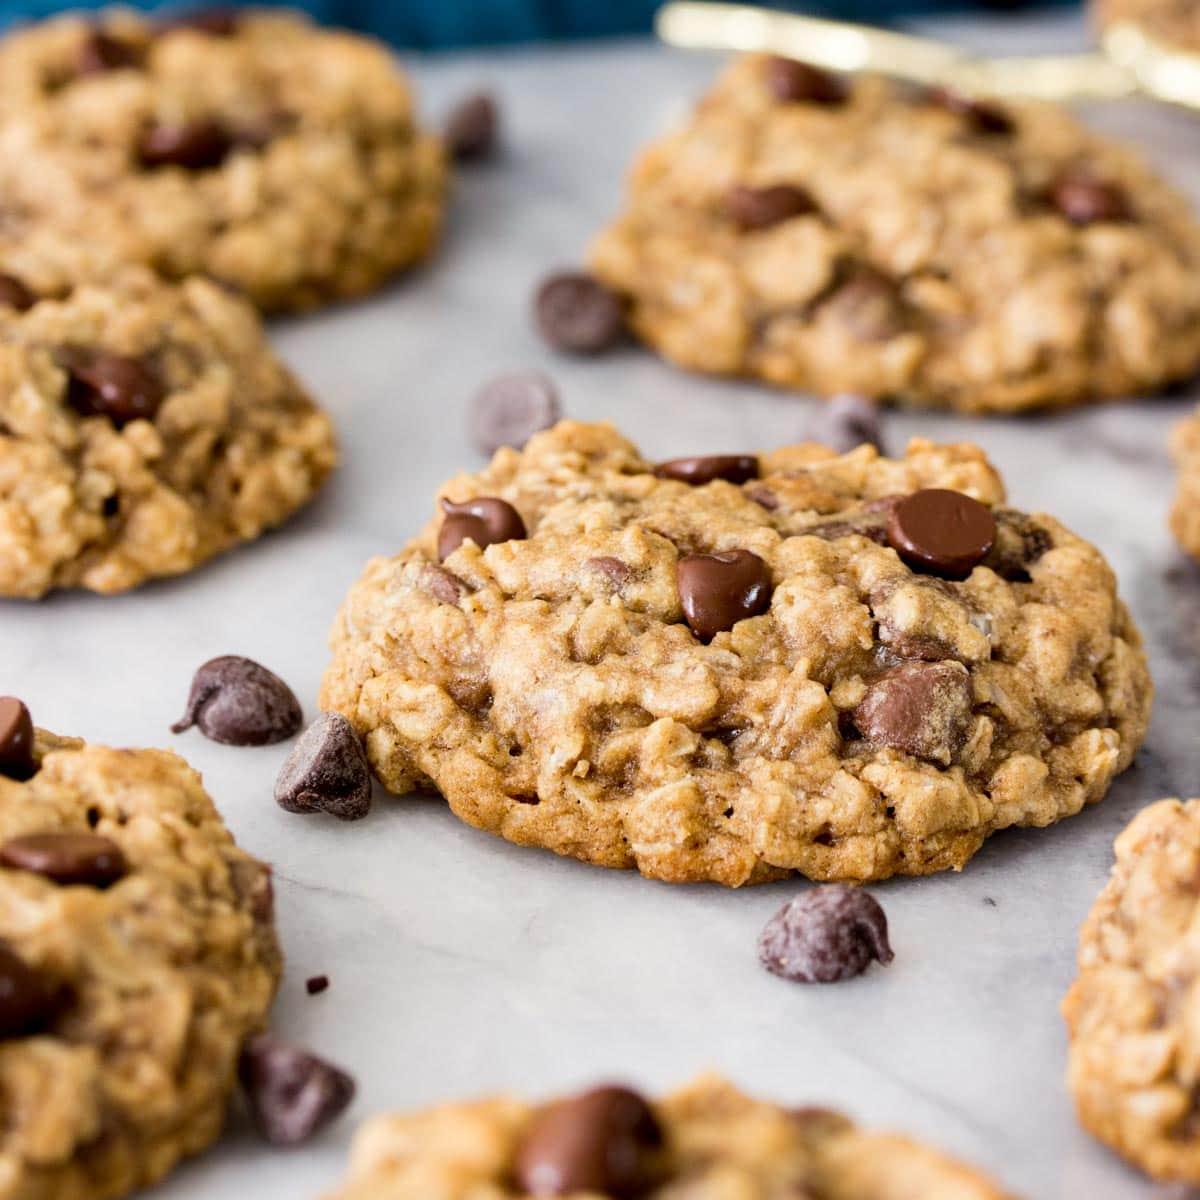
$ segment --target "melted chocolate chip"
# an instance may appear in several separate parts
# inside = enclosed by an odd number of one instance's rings
[[[456,606],[468,589],[464,582],[445,568],[431,564],[426,564],[421,573],[420,584],[425,591],[442,603]]]
[[[0,1039],[7,1039],[32,1033],[43,1027],[54,1011],[56,998],[54,989],[44,975],[27,964],[4,943],[0,941]]]
[[[770,972],[796,982],[813,983],[836,982],[861,975],[874,960],[886,965],[894,958],[889,942],[886,916],[877,902],[866,891],[838,884],[808,889],[779,910],[762,931],[758,945],[760,961]]]
[[[487,383],[474,395],[468,410],[468,427],[472,441],[481,452],[490,455],[503,446],[522,448],[534,434],[555,424],[560,417],[561,407],[557,389],[551,379],[539,370],[523,370],[500,375]]]
[[[293,736],[303,724],[301,707],[293,692],[278,676],[256,662],[240,656],[221,656],[205,663],[196,672],[191,685],[184,716],[170,728],[178,734],[195,725],[211,740],[227,744],[245,746],[277,743]]]
[[[493,96],[485,92],[478,92],[463,99],[452,108],[446,118],[443,133],[445,144],[452,158],[458,162],[477,161],[491,156],[496,147],[499,118],[497,105]]]
[[[0,865],[42,875],[58,884],[87,886],[99,889],[107,888],[124,876],[128,869],[122,849],[109,838],[94,833],[61,831],[25,835],[12,838],[0,845]]]
[[[141,60],[140,48],[129,42],[109,34],[99,29],[93,29],[86,34],[77,51],[75,68],[77,76],[87,76],[137,66]]]
[[[965,579],[989,552],[996,538],[996,521],[987,506],[960,492],[936,487],[918,491],[894,503],[889,511],[887,527],[889,543],[910,567],[949,579]]]
[[[1000,106],[991,102],[971,97],[947,88],[932,88],[924,95],[927,103],[943,108],[964,118],[975,132],[990,135],[1004,135],[1012,133],[1015,127],[1012,117]]]
[[[844,325],[859,340],[870,342],[886,341],[905,333],[909,326],[906,310],[894,283],[886,275],[869,266],[859,264],[822,304],[822,309]]]
[[[619,298],[591,276],[580,272],[563,272],[548,277],[537,290],[534,305],[536,323],[546,341],[556,349],[578,354],[594,354],[613,347],[622,339],[624,331],[624,315]]]
[[[252,1117],[261,1135],[272,1144],[290,1146],[305,1142],[328,1125],[348,1107],[355,1093],[354,1079],[342,1070],[304,1050],[265,1034],[252,1038],[243,1049],[238,1072]]]
[[[836,75],[801,62],[781,56],[773,56],[767,60],[765,80],[768,89],[776,100],[788,103],[808,103],[831,106],[844,104],[849,95],[849,89],[844,81]]]
[[[956,757],[966,737],[972,712],[973,695],[968,671],[958,662],[907,662],[888,670],[874,681],[852,713],[853,725],[867,741],[876,746],[893,748],[916,757],[947,765]]]
[[[322,713],[301,736],[283,764],[276,781],[274,795],[277,803],[287,811],[297,813],[326,812],[343,820],[355,820],[366,816],[370,809],[372,787],[370,769],[359,737],[345,716],[339,713]]]
[[[585,565],[603,575],[609,583],[614,591],[620,591],[632,577],[633,572],[629,565],[616,557],[608,556],[597,556],[587,560]]]
[[[59,359],[69,377],[67,401],[82,416],[106,416],[118,428],[138,419],[153,420],[165,396],[165,388],[157,373],[145,359],[74,347],[67,347],[60,352]]]
[[[35,773],[36,765],[34,757],[34,728],[30,712],[22,702],[14,697],[0,697],[0,775],[23,782]]]
[[[1125,192],[1117,185],[1096,179],[1081,171],[1066,171],[1051,184],[1049,198],[1054,207],[1070,222],[1077,225],[1087,225],[1100,222],[1124,222],[1133,219],[1133,212]]]
[[[727,193],[725,199],[725,210],[730,219],[744,231],[755,231],[768,228],[797,216],[815,212],[817,207],[811,195],[802,188],[785,184],[764,187],[736,186]]]
[[[443,498],[441,505],[445,514],[439,534],[438,543],[439,560],[445,561],[464,541],[471,539],[481,550],[492,544],[527,538],[527,532],[524,522],[515,508],[502,499],[491,497],[478,497],[462,502],[454,502]]]
[[[234,146],[235,140],[222,125],[212,119],[198,119],[188,122],[152,125],[141,136],[138,147],[138,156],[142,165],[149,168],[158,168],[170,166],[193,170],[212,169],[222,164]]]
[[[690,628],[702,642],[710,641],[718,633],[732,629],[739,621],[765,613],[770,608],[772,585],[770,570],[760,557],[747,550],[737,549],[715,554],[688,554],[677,562],[677,584],[684,615]]]
[[[752,455],[721,455],[717,456],[695,456],[664,461],[655,466],[654,473],[657,477],[681,482],[694,486],[702,486],[719,479],[734,484],[741,484],[759,477],[760,470],[758,458]]]
[[[37,297],[18,277],[8,274],[0,273],[0,306],[8,307],[20,312],[24,312],[30,309],[37,301]]]

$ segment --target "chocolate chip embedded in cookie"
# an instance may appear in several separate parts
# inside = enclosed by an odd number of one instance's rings
[[[915,89],[878,78],[858,78],[852,87],[802,64],[753,55],[735,63],[697,107],[689,123],[646,149],[635,166],[624,212],[592,243],[589,269],[621,298],[631,331],[676,365],[707,373],[756,377],[780,386],[828,395],[846,393],[967,412],[1012,411],[1140,394],[1194,374],[1200,363],[1200,228],[1186,200],[1125,150],[1090,132],[1063,110],[1037,103],[998,104],[953,92]]]
[[[511,1096],[452,1104],[413,1114],[375,1117],[356,1136],[347,1180],[328,1200],[427,1200],[433,1193],[445,1200],[506,1196],[516,1200],[585,1196],[614,1200],[717,1200],[722,1197],[864,1198],[936,1197],[940,1200],[1006,1200],[1005,1193],[976,1170],[900,1136],[863,1131],[842,1115],[821,1107],[792,1108],[750,1098],[719,1078],[708,1076],[658,1101],[625,1087],[608,1085],[536,1106]]]
[[[460,819],[514,841],[671,881],[714,880],[733,886],[799,873],[821,881],[861,881],[962,867],[992,831],[1014,825],[1045,826],[1101,799],[1144,737],[1151,691],[1141,644],[1102,555],[1051,518],[1008,509],[998,477],[976,447],[916,441],[895,461],[865,443],[842,455],[812,442],[765,453],[648,461],[610,426],[565,422],[444,486],[455,501],[393,558],[374,560],[352,590],[335,625],[321,708],[342,713],[362,738],[372,769],[393,793],[437,789]]]
[[[4,1188],[14,1196],[113,1199],[156,1184],[180,1159],[203,1150],[222,1130],[243,1042],[262,1027],[281,974],[281,961],[273,927],[268,869],[236,847],[194,770],[174,754],[153,750],[109,749],[37,730],[31,755],[38,769],[23,783],[0,774],[0,1091],[5,1096]]]

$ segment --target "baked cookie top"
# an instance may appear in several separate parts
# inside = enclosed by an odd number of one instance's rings
[[[106,279],[119,264],[145,264],[171,278],[206,273],[244,292],[263,309],[300,308],[363,292],[430,251],[440,224],[444,169],[440,144],[416,128],[409,88],[387,47],[362,37],[316,28],[299,15],[262,10],[184,23],[156,21],[127,9],[111,9],[91,18],[68,15],[26,28],[0,41],[0,193],[4,198],[4,220],[0,224],[0,266],[39,295],[58,296],[82,280]]]
[[[1193,372],[1200,362],[1200,231],[1185,200],[1126,151],[1090,133],[1066,112],[1047,105],[996,106],[871,78],[844,81],[781,58],[749,57],[736,62],[697,107],[688,125],[643,152],[632,173],[626,211],[592,246],[592,269],[627,300],[633,329],[680,366],[707,372],[758,376],[774,384],[825,393],[852,392],[965,411],[1007,411],[1088,401],[1152,388]]]
[[[962,867],[992,831],[1011,825],[1046,825],[1100,799],[1144,737],[1152,688],[1138,637],[1101,553],[1049,517],[1009,509],[999,479],[978,447],[913,441],[902,459],[886,459],[867,444],[843,456],[811,443],[764,454],[652,464],[610,426],[565,422],[533,438],[523,452],[502,449],[480,474],[453,478],[440,491],[443,510],[403,552],[370,562],[335,623],[321,707],[343,712],[362,734],[374,770],[395,793],[434,785],[461,819],[511,840],[672,881],[715,880],[732,886],[799,872],[818,880],[867,880]]]
[[[1170,516],[1170,527],[1181,547],[1194,558],[1200,559],[1200,411],[1196,411],[1178,424],[1172,432],[1170,449],[1178,470],[1177,488]]]
[[[624,1200],[726,1200],[909,1200],[1005,1200],[1001,1190],[975,1170],[905,1138],[859,1130],[841,1114],[822,1108],[786,1109],[747,1097],[719,1078],[706,1077],[652,1105],[625,1088],[605,1087],[539,1107],[509,1097],[447,1106],[410,1116],[383,1116],[368,1123],[355,1139],[348,1182],[329,1200],[517,1200],[526,1196],[620,1197]]]
[[[1200,1183],[1200,1125],[1197,1118],[1197,1090],[1200,1085],[1200,899],[1200,800],[1165,800],[1142,810],[1115,841],[1116,861],[1110,878],[1079,933],[1078,976],[1062,1005],[1070,1036],[1068,1080],[1081,1122],[1089,1131],[1154,1177]]]
[[[36,597],[55,587],[78,586],[105,593],[125,590],[153,577],[178,574],[280,522],[313,495],[337,461],[331,424],[270,350],[255,311],[211,282],[195,278],[177,286],[160,283],[146,272],[132,270],[110,284],[81,287],[63,301],[42,301],[20,312],[0,297],[0,595]]]
[[[164,751],[111,749],[36,732],[36,772],[24,782],[7,776],[13,760],[0,764],[0,1084],[6,1116],[0,1134],[0,1191],[31,1200],[113,1198],[156,1181],[181,1158],[210,1144],[221,1128],[242,1042],[263,1025],[282,968],[272,922],[269,869],[237,848],[195,773],[180,757]],[[0,754],[14,747],[15,701],[0,698]]]
[[[1200,11],[1192,0],[1093,0],[1092,9],[1095,20],[1103,32],[1115,24],[1132,23],[1167,49],[1175,49],[1193,52],[1200,51]]]

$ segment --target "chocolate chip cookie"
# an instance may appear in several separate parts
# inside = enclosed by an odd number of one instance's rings
[[[1200,1121],[1196,1111],[1200,1081],[1200,995],[1198,923],[1200,908],[1200,800],[1165,800],[1142,810],[1115,841],[1116,860],[1111,877],[1081,929],[1078,956],[1079,975],[1062,1005],[1071,1037],[1068,1080],[1082,1125],[1124,1157],[1157,1178],[1200,1183]]]
[[[721,1079],[706,1077],[654,1104],[628,1088],[608,1085],[537,1107],[511,1097],[449,1105],[413,1115],[377,1117],[361,1130],[353,1147],[349,1179],[329,1200],[467,1200],[477,1197],[589,1196],[641,1200],[795,1197],[800,1200],[1004,1200],[1004,1193],[980,1172],[900,1136],[863,1131],[836,1111],[814,1107],[788,1109],[749,1098]]]
[[[27,709],[13,698],[0,698],[0,1081],[5,1117],[0,1137],[0,1191],[31,1200],[109,1200],[158,1181],[182,1157],[198,1152],[218,1137],[235,1080],[240,1046],[263,1025],[280,975],[280,957],[273,930],[269,871],[235,845],[196,774],[181,758],[163,751],[110,749],[34,730]]]
[[[144,270],[132,269],[109,284],[81,287],[64,300],[39,302],[22,311],[0,305],[0,596],[37,597],[56,587],[80,587],[106,593],[122,591],[153,577],[176,575],[279,523],[311,498],[337,461],[331,423],[271,352],[253,309],[209,281],[195,278],[177,286],[161,283]]]
[[[1176,426],[1172,434],[1170,448],[1178,470],[1177,490],[1170,516],[1170,527],[1181,547],[1194,558],[1200,559],[1200,410]]]
[[[1032,103],[1003,107],[940,91],[920,91],[874,78],[840,79],[784,59],[751,56],[735,63],[698,107],[689,125],[646,150],[634,168],[626,211],[594,244],[590,265],[603,282],[624,296],[633,330],[672,362],[697,371],[758,377],[777,385],[829,394],[849,392],[968,412],[1017,410],[1090,401],[1153,389],[1194,372],[1200,362],[1200,231],[1186,201],[1124,150],[1092,135],[1062,110]]]
[[[1115,25],[1128,23],[1134,25],[1165,48],[1200,53],[1200,12],[1192,0],[1092,0],[1092,15],[1097,25],[1105,32]]]
[[[1007,507],[1001,482],[979,448],[915,441],[894,461],[866,444],[845,455],[811,443],[770,452],[649,462],[610,426],[566,422],[533,437],[522,452],[502,448],[484,471],[448,481],[431,524],[397,556],[371,561],[336,621],[321,707],[343,713],[362,735],[374,772],[396,794],[436,787],[462,820],[511,840],[670,881],[713,880],[733,886],[801,873],[817,880],[861,881],[962,867],[992,831],[1014,825],[1045,826],[1102,798],[1144,737],[1152,689],[1139,639],[1102,555],[1052,518]]]
[[[121,263],[145,264],[171,279],[205,273],[245,293],[264,310],[299,309],[369,291],[431,251],[441,220],[444,168],[440,143],[417,129],[409,87],[386,46],[346,33],[317,29],[299,15],[276,11],[227,11],[219,18],[165,21],[114,8],[92,18],[68,16],[29,27],[0,41],[0,190],[5,202],[0,228],[0,267],[38,295],[59,295],[82,280],[104,279]]]

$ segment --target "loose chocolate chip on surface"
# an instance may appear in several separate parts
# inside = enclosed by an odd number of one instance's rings
[[[444,499],[440,503],[445,514],[439,534],[438,543],[439,560],[445,561],[465,540],[470,539],[481,549],[493,544],[527,538],[527,531],[523,521],[516,509],[505,501],[494,497],[480,497],[457,503]]]
[[[766,612],[770,606],[772,587],[771,575],[765,561],[748,550],[736,549],[716,554],[688,554],[677,563],[677,582],[681,603],[687,623],[700,640],[708,642],[719,632],[730,630],[737,622]]]
[[[694,486],[701,486],[719,479],[735,484],[740,484],[759,477],[760,470],[758,458],[753,455],[721,455],[717,456],[695,456],[664,461],[655,466],[654,474],[660,478],[674,480]]]
[[[851,713],[854,726],[868,742],[881,747],[889,747],[920,758],[948,765],[960,750],[967,734],[972,712],[973,694],[968,671],[958,662],[918,662],[904,663],[885,672],[870,684],[865,695]]]
[[[0,774],[21,781],[30,778],[35,771],[34,748],[34,728],[30,712],[22,702],[14,697],[0,697]]]
[[[870,444],[883,453],[883,441],[879,406],[868,398],[856,395],[842,394],[833,397],[818,409],[811,433],[813,439],[827,445],[839,453],[847,453],[862,444]]]
[[[620,300],[597,280],[583,272],[563,272],[548,277],[540,286],[535,297],[534,307],[536,323],[545,340],[556,349],[579,354],[594,354],[610,348],[622,339],[624,328],[624,317]]]
[[[794,217],[815,212],[817,207],[811,195],[802,188],[785,184],[764,187],[736,186],[725,195],[725,210],[730,219],[744,231],[754,231],[768,228]]]
[[[76,57],[76,75],[81,76],[95,75],[138,65],[140,58],[140,50],[132,44],[95,28],[88,33],[80,44]]]
[[[61,831],[17,836],[0,845],[0,865],[41,875],[61,885],[81,885],[101,889],[109,887],[127,873],[127,864],[121,848],[109,838],[94,833]]]
[[[1085,225],[1101,222],[1124,222],[1132,219],[1133,213],[1126,194],[1119,186],[1095,179],[1081,172],[1065,172],[1050,185],[1049,197],[1055,208],[1074,225]]]
[[[159,31],[164,33],[179,30],[189,30],[220,37],[232,36],[238,30],[239,20],[237,10],[231,7],[208,6],[184,10],[172,16],[168,14],[159,21],[158,26]]]
[[[472,398],[468,411],[468,428],[472,442],[482,453],[490,455],[503,446],[521,449],[533,434],[550,427],[559,420],[561,409],[557,388],[548,376],[537,370],[522,370],[504,374],[489,381]]]
[[[142,165],[152,168],[175,166],[191,170],[201,170],[215,168],[221,164],[234,146],[234,140],[219,123],[208,119],[198,119],[193,121],[175,124],[156,124],[146,130],[139,141],[138,152]]]
[[[306,982],[306,991],[308,995],[316,995],[322,993],[328,989],[329,985],[329,978],[325,975],[318,975],[307,978]]]
[[[444,140],[451,157],[457,161],[476,161],[489,157],[496,148],[499,119],[497,104],[493,96],[485,92],[478,92],[464,98],[451,109],[446,118],[443,131]]]
[[[55,1000],[54,990],[40,972],[29,966],[6,945],[0,941],[0,1038],[11,1038],[32,1032],[41,1027],[52,1014]]]
[[[1000,106],[990,102],[974,98],[948,88],[930,88],[926,94],[927,103],[943,108],[966,119],[976,132],[994,135],[1002,135],[1012,133],[1015,125],[1010,115]]]
[[[206,662],[196,672],[191,685],[184,716],[171,727],[173,732],[180,733],[196,725],[210,740],[240,746],[272,744],[285,740],[297,732],[303,723],[301,707],[291,689],[274,673],[254,661],[238,656],[221,656]]]
[[[772,95],[779,101],[835,105],[843,104],[848,98],[849,90],[845,82],[836,75],[801,62],[781,56],[773,56],[766,63],[766,84]]]
[[[603,1086],[550,1105],[536,1116],[517,1150],[514,1174],[519,1189],[533,1197],[555,1197],[585,1193],[609,1196],[622,1200],[636,1200],[653,1188],[657,1174],[657,1159],[663,1143],[662,1129],[649,1105],[639,1094],[621,1086]]]
[[[889,511],[887,528],[889,543],[910,567],[949,579],[965,579],[990,550],[996,538],[997,530],[995,519],[988,507],[963,493],[947,489],[930,488],[920,490],[895,502]]]
[[[881,272],[864,264],[858,266],[821,306],[822,310],[831,314],[847,328],[859,340],[870,342],[886,341],[905,333],[909,327],[905,307],[893,281]]]
[[[272,1144],[288,1146],[306,1141],[328,1125],[347,1108],[355,1093],[354,1080],[345,1072],[310,1053],[263,1033],[250,1040],[244,1048],[239,1064],[239,1078],[253,1119],[262,1136]]]
[[[274,794],[276,802],[287,811],[297,813],[325,812],[344,820],[355,820],[366,816],[371,806],[371,773],[360,739],[348,720],[341,713],[322,713],[301,736],[283,764],[276,781]]]
[[[137,419],[153,420],[165,396],[165,389],[155,370],[145,361],[139,358],[73,347],[61,350],[60,361],[69,376],[67,402],[83,416],[106,416],[119,428]]]
[[[20,312],[28,311],[37,301],[37,296],[18,278],[9,274],[0,273],[0,306],[5,306]]]
[[[793,899],[775,914],[761,932],[758,945],[760,961],[772,973],[800,983],[831,983],[858,976],[875,960],[886,966],[894,957],[889,943],[886,916],[877,902],[865,890],[837,884],[811,888]]]

